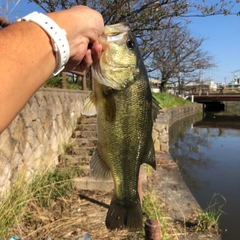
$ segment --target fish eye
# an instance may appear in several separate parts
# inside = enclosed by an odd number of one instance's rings
[[[135,46],[135,42],[133,41],[134,40],[128,39],[126,43],[126,44],[129,49],[133,49]]]

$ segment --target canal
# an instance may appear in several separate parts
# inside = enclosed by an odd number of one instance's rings
[[[177,162],[183,177],[190,190],[200,205],[202,209],[206,209],[209,205],[214,204],[216,209],[220,207],[225,213],[220,216],[219,225],[222,230],[222,240],[240,240],[240,206],[240,121],[240,117],[215,116],[211,112],[204,117],[200,116],[194,116],[175,123],[170,127],[169,131],[170,143],[169,141],[170,152],[174,160]]]

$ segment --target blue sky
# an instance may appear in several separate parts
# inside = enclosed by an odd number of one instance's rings
[[[208,54],[214,57],[214,62],[218,67],[210,70],[206,70],[203,75],[207,78],[212,78],[216,82],[225,82],[225,77],[228,84],[232,79],[233,75],[232,71],[240,70],[240,16],[228,15],[230,16],[217,16],[197,18],[191,18],[192,23],[189,26],[192,33],[194,37],[200,38],[202,37],[206,39],[203,44],[202,47],[203,50],[208,52]],[[240,77],[240,71],[235,73]]]
[[[224,82],[228,83],[232,80],[233,76],[232,71],[240,70],[240,16],[228,15],[230,16],[223,16],[201,17],[191,18],[191,23],[189,27],[194,37],[207,39],[203,42],[202,49],[208,52],[208,54],[214,57],[214,63],[218,66],[210,70],[204,71],[204,78],[207,79],[211,78],[215,82],[219,83]],[[11,12],[10,19],[14,21],[16,17],[21,17],[33,11],[45,12],[39,7],[35,3],[30,3],[26,0],[20,0],[18,4],[14,7],[14,3],[18,3],[18,0],[0,0],[0,12],[1,14],[6,7],[6,2],[10,2],[8,8],[7,12]],[[240,11],[240,3],[235,5],[235,12]],[[236,73],[240,77],[240,71]]]

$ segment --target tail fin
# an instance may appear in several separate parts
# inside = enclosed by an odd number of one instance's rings
[[[125,227],[129,229],[130,230],[141,230],[142,228],[142,212],[140,203],[139,199],[134,200],[136,201],[121,202],[113,198],[110,204],[110,207],[107,214],[106,219],[106,227],[111,230],[119,229],[123,229]]]

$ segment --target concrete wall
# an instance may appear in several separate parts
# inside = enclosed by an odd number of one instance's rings
[[[61,152],[62,147],[69,139],[80,115],[84,100],[88,96],[89,92],[85,91],[68,90],[48,89],[43,88],[38,91],[29,101],[24,108],[5,131],[0,136],[0,197],[8,189],[11,184],[19,175],[22,171],[28,180],[35,173],[47,167],[55,166],[58,161],[58,157]]]
[[[200,104],[190,104],[192,105],[188,105],[180,107],[176,107],[165,110],[166,111],[161,111],[157,118],[155,123],[154,123],[152,136],[153,136],[154,145],[155,149],[156,152],[160,151],[161,152],[168,152],[169,150],[169,126],[175,122],[181,119],[194,114],[203,112],[202,111],[202,105]]]

